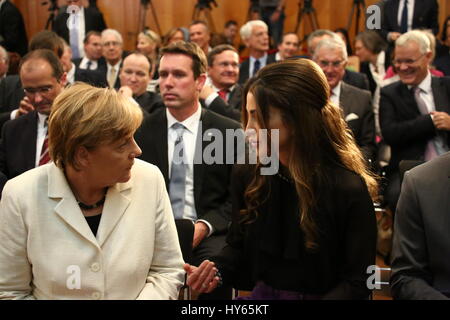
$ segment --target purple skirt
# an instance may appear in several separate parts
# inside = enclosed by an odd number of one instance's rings
[[[283,290],[275,289],[267,285],[263,282],[259,280],[252,291],[250,296],[239,296],[234,299],[239,300],[319,300],[323,297],[320,295],[307,294],[294,291]]]

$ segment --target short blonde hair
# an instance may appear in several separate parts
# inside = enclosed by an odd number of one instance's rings
[[[54,101],[49,119],[48,131],[49,137],[49,149],[50,157],[58,167],[63,168],[67,165],[77,168],[75,157],[76,151],[80,146],[89,149],[93,149],[101,145],[113,142],[133,134],[141,124],[144,115],[140,107],[113,89],[103,88],[97,88],[83,83],[77,82],[61,92]]]

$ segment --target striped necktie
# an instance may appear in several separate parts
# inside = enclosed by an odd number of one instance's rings
[[[45,125],[46,133],[44,141],[42,146],[41,151],[39,162],[39,166],[43,165],[49,162],[50,161],[50,157],[48,147],[48,117],[45,121]]]

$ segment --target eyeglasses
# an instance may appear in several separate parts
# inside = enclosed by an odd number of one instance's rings
[[[216,65],[221,66],[219,67],[225,68],[229,66],[233,67],[234,68],[238,68],[239,66],[239,64],[235,62],[219,62],[221,63],[216,63]]]
[[[393,65],[397,67],[398,67],[402,64],[405,64],[406,66],[410,66],[414,64],[422,58],[426,54],[422,54],[422,55],[418,57],[418,58],[414,60],[415,59],[394,59],[393,61]]]
[[[52,92],[53,86],[41,86],[43,87],[33,88],[23,88],[24,93],[28,96],[33,96],[38,93],[42,95],[47,95],[51,90]]]
[[[340,66],[341,66],[344,61],[345,60],[335,61],[327,61],[323,60],[318,62],[318,64],[322,67],[327,67],[331,65],[332,67],[336,68]]]
[[[116,47],[120,45],[122,43],[115,41],[111,41],[103,43],[103,46],[107,47],[111,46]]]

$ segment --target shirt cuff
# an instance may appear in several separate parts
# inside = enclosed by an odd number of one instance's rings
[[[214,93],[212,93],[205,99],[205,103],[206,107],[208,107],[209,109],[209,107],[214,100],[219,96],[215,91]]]
[[[18,109],[16,109],[12,111],[10,115],[10,119],[13,120],[15,119],[18,112]]]
[[[208,222],[207,221],[202,219],[199,219],[195,222],[201,222],[205,223],[208,227],[209,228],[209,232],[207,236],[207,237],[211,236],[211,235],[213,232],[214,231],[212,225]]]

